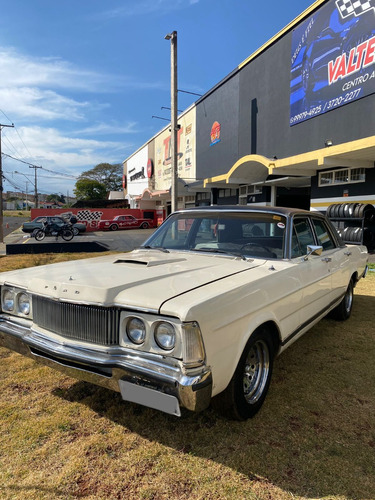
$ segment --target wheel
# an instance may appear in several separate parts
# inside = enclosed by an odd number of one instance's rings
[[[79,230],[78,228],[73,226],[73,228],[72,228],[74,236],[80,235],[79,234]]]
[[[149,227],[147,222],[143,222],[140,227],[142,228],[140,229],[145,229]]]
[[[345,295],[340,303],[331,311],[329,315],[334,319],[340,321],[345,321],[350,317],[352,309],[353,303],[353,291],[354,287],[353,284],[353,280],[351,280],[346,291]]]
[[[118,226],[117,224],[113,224],[108,228],[112,231],[116,231],[118,230]]]
[[[46,235],[44,231],[40,229],[35,232],[34,236],[37,241],[42,241],[45,237]]]
[[[258,328],[251,336],[244,350],[234,374],[227,388],[220,394],[213,399],[213,406],[227,417],[237,420],[245,420],[254,416],[260,409],[266,397],[269,387],[273,368],[274,350],[274,346],[270,335],[265,328]]]
[[[61,234],[62,238],[66,241],[69,241],[73,239],[74,235],[73,230],[69,228],[64,228],[63,230],[62,228]]]

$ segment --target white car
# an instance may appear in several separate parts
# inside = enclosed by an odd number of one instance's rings
[[[140,248],[132,252],[1,273],[0,344],[74,377],[121,392],[122,398],[179,416],[183,407],[195,411],[205,410],[212,400],[228,417],[242,420],[253,416],[261,407],[269,388],[274,358],[329,313],[341,321],[350,317],[353,303],[353,288],[367,270],[367,250],[364,246],[343,244],[336,230],[324,216],[318,213],[286,208],[212,206],[178,211],[171,215]]]

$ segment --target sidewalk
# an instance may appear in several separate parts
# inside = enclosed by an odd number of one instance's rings
[[[0,243],[0,258],[6,255],[6,245],[8,244],[12,244],[20,242],[22,242],[24,234],[19,228],[11,233],[4,237],[4,243]]]

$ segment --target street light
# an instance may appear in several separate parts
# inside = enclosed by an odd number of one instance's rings
[[[171,212],[176,211],[178,207],[177,186],[178,167],[177,162],[178,153],[177,148],[177,133],[178,129],[177,122],[177,31],[173,31],[165,36],[165,39],[171,41],[171,161],[172,171],[171,194]]]

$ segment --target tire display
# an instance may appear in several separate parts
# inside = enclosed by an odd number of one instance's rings
[[[362,244],[368,247],[369,251],[375,248],[375,208],[372,204],[358,203],[348,203],[333,204],[328,206],[326,214],[329,219],[333,222],[344,243],[355,244]]]

